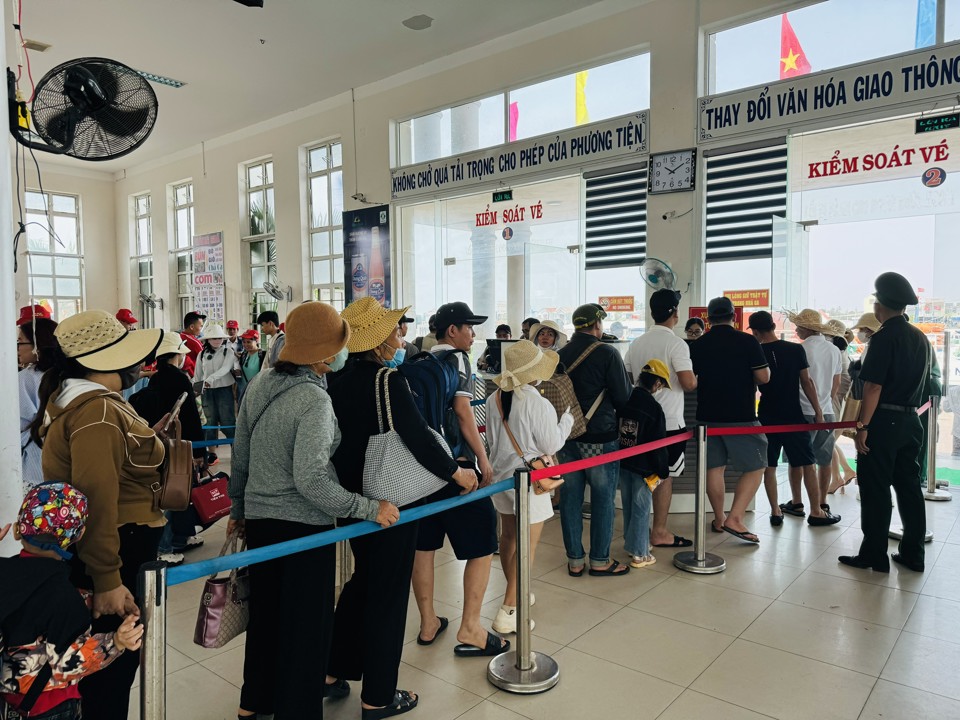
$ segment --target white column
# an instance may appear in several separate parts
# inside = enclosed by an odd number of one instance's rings
[[[19,435],[19,414],[6,412],[0,414],[0,525],[14,521],[22,498],[22,472]],[[0,255],[0,339],[0,386],[8,389],[7,396],[13,398],[13,390],[17,385],[16,347],[13,341],[15,336],[15,321],[17,314],[13,261],[13,253],[3,251]],[[0,227],[14,228],[10,152],[10,145],[6,152],[0,153]],[[0,556],[15,555],[17,544],[13,540],[12,533],[0,545]],[[9,128],[7,113],[0,113],[0,136],[8,138]],[[0,26],[6,27],[6,4],[0,4]],[[4,33],[0,33],[0,56],[5,57],[6,38]],[[4,83],[4,104],[6,104],[6,84]]]

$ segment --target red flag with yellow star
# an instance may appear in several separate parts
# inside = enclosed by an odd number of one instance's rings
[[[785,12],[781,17],[781,40],[780,63],[780,80],[810,73],[811,67]]]

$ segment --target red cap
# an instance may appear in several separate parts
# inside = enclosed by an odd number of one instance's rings
[[[239,325],[238,321],[234,320],[228,320],[226,323],[226,328],[229,329],[233,328],[238,329],[239,329]]]
[[[255,340],[259,342],[260,338],[260,332],[254,329],[248,329],[241,335],[241,339],[246,339]]]
[[[129,324],[135,324],[139,322],[130,309],[122,308],[116,313],[116,318],[119,322]]]
[[[35,318],[51,319],[51,314],[47,309],[41,305],[34,305],[21,308],[19,318],[16,323],[17,326],[28,324]]]

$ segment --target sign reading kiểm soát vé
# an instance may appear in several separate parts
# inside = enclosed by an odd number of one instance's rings
[[[598,300],[599,304],[608,312],[633,312],[635,309],[635,296],[600,296]]]
[[[744,290],[724,291],[723,295],[731,300],[735,306],[741,306],[747,308],[760,308],[769,307],[770,303],[770,293],[769,289],[756,289],[754,290]]]
[[[643,111],[566,130],[429,162],[397,168],[391,171],[391,198],[397,200],[542,172],[561,167],[580,167],[619,157],[635,157],[648,152],[648,111]]]
[[[891,117],[903,114],[903,106],[944,98],[955,99],[960,81],[960,42],[944,45],[817,73],[793,77],[786,80],[726,93],[703,97],[698,100],[698,143],[782,128],[796,129],[818,121],[852,115],[866,111]]]

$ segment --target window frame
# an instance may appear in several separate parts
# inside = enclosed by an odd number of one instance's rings
[[[195,187],[192,179],[187,179],[170,185],[171,231],[170,235],[171,245],[171,268],[172,288],[171,297],[176,297],[180,322],[186,313],[192,310],[195,303],[193,289],[193,239],[195,235]],[[188,209],[188,228],[189,236],[186,244],[181,244],[178,217],[178,210]],[[189,196],[186,202],[180,204],[177,199],[177,191],[184,187],[189,188]],[[186,283],[187,293],[180,293],[180,277],[187,278]],[[179,264],[181,257],[186,257],[187,270],[180,271]]]
[[[155,262],[153,254],[152,221],[152,194],[147,192],[134,195],[131,199],[132,206],[131,210],[133,230],[132,276],[139,307],[139,314],[140,326],[146,329],[155,327],[155,309],[144,302],[139,296],[144,293],[149,296],[155,294]],[[146,219],[147,237],[144,249],[141,234],[141,222]],[[149,273],[145,275],[141,272],[144,262],[149,263]],[[144,199],[146,204],[146,212],[141,212],[140,203]],[[146,281],[149,292],[143,293],[143,285]]]
[[[54,317],[61,320],[69,316],[62,312],[61,301],[75,303],[76,312],[82,312],[85,307],[85,268],[83,248],[82,215],[81,198],[80,194],[26,188],[24,192],[25,213],[28,217],[27,225],[34,221],[29,220],[29,215],[43,213],[47,224],[48,248],[46,252],[31,249],[27,240],[27,268],[28,288],[31,304],[42,299],[50,300],[53,305]],[[59,244],[54,235],[57,216],[74,219],[76,230],[76,252],[58,252]],[[63,294],[58,292],[60,278],[74,280],[79,282],[79,295]],[[72,213],[54,209],[54,196],[72,198],[76,210]],[[58,258],[77,261],[77,274],[57,273]],[[53,292],[48,294],[34,292],[34,278],[50,279]],[[38,272],[34,270],[33,257],[49,258],[50,272]],[[43,196],[43,209],[28,207],[27,197],[30,194]]]
[[[339,198],[340,215],[339,222],[335,222],[334,184],[332,178],[338,171],[341,175],[341,189],[343,173],[343,145],[341,138],[335,138],[305,146],[306,194],[306,239],[307,276],[311,299],[329,303],[341,311],[345,304],[345,295],[343,239],[343,213],[344,197]],[[326,200],[329,216],[326,223],[315,223],[313,184],[314,178],[327,177],[326,188]],[[330,280],[326,283],[314,282],[314,263],[328,262]],[[311,152],[326,148],[327,162],[325,169],[312,169],[311,160]],[[327,253],[314,254],[314,234],[327,233]],[[340,163],[335,165],[334,146],[339,146]],[[335,235],[340,232],[339,252]],[[337,273],[338,261],[340,269]]]
[[[242,164],[240,168],[242,175],[240,179],[242,203],[240,236],[244,249],[244,278],[243,287],[248,288],[251,311],[251,323],[255,322],[255,318],[262,311],[276,309],[277,301],[264,290],[261,282],[258,287],[254,282],[253,276],[256,271],[261,271],[265,281],[275,282],[278,277],[277,270],[278,250],[276,236],[276,221],[275,204],[271,207],[266,199],[272,195],[267,191],[272,191],[273,203],[276,199],[275,181],[276,175],[275,161],[272,156],[265,156]],[[258,192],[263,192],[264,220],[263,232],[253,233],[251,197]],[[257,185],[251,185],[250,178],[251,169],[260,167],[261,183]],[[262,262],[254,262],[253,252],[256,244],[262,245]],[[268,210],[273,212],[272,228],[267,226]],[[270,250],[271,244],[273,248],[272,260]]]

